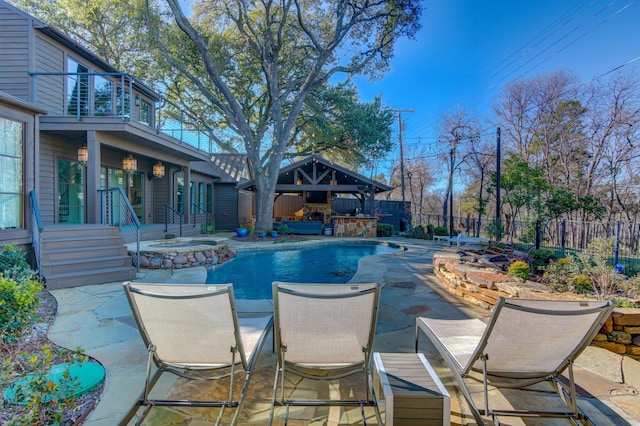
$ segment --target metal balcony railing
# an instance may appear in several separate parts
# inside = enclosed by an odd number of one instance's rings
[[[48,111],[48,117],[73,117],[79,121],[89,117],[118,117],[125,121],[134,121],[150,127],[158,134],[162,133],[174,139],[179,143],[188,145],[208,154],[219,152],[211,136],[213,131],[195,117],[182,110],[180,106],[167,100],[163,95],[155,91],[128,73],[58,72],[32,72],[31,75],[33,82],[32,102]]]

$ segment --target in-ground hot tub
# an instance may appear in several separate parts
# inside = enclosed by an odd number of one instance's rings
[[[235,253],[227,247],[226,238],[218,237],[198,237],[194,238],[179,238],[163,240],[157,240],[140,242],[140,267],[151,269],[177,269],[201,266],[210,268],[231,258],[235,257]],[[136,243],[128,243],[127,250],[131,253],[136,253]]]

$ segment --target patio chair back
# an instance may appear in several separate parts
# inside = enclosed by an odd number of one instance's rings
[[[274,315],[276,342],[280,364],[287,363],[301,367],[320,368],[343,368],[364,363],[368,365],[374,338],[380,289],[376,283],[358,284],[305,284],[274,282],[273,287]]]
[[[604,321],[611,312],[610,303],[605,301],[575,301],[500,299],[495,308],[479,343],[462,373],[466,373],[472,368],[477,371],[482,371],[482,357],[486,357],[486,371],[490,376],[520,379],[555,377],[561,374],[571,361],[575,359],[593,339]]]
[[[242,365],[246,369],[247,363],[242,341],[239,337],[235,303],[230,284],[196,285],[139,284],[131,282],[125,287],[127,296],[139,330],[146,346],[154,345],[156,360],[170,365],[194,368],[215,368],[231,364],[233,357],[232,348],[237,348],[237,354]]]

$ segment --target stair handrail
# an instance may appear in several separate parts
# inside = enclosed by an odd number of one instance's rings
[[[120,187],[99,189],[101,204],[101,224],[118,227],[125,243],[136,242],[136,255],[132,257],[137,270],[140,271],[140,232],[141,224],[127,196]]]
[[[29,193],[31,204],[31,226],[32,246],[33,246],[36,265],[39,274],[42,278],[41,256],[42,248],[42,241],[41,237],[43,230],[43,224],[35,190],[31,190]]]
[[[201,207],[201,205],[194,203],[192,203],[192,208],[195,208],[193,215],[193,227],[195,228],[197,224],[197,220],[198,214],[204,214],[205,216],[205,235],[208,235],[208,214],[207,210]]]
[[[168,224],[176,224],[176,217],[180,218],[177,223],[179,223],[179,236],[182,237],[183,213],[179,212],[179,211],[169,204],[165,202],[164,204],[165,210],[165,233],[168,232]]]

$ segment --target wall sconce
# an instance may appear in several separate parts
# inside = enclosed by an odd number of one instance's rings
[[[128,173],[130,173],[134,172],[137,168],[137,160],[130,154],[128,154],[124,159],[123,157],[122,164],[123,170]]]
[[[296,182],[296,185],[302,185],[302,179],[298,178]]]
[[[78,148],[77,155],[78,163],[82,166],[87,166],[88,162],[88,156],[89,156],[88,152],[88,148],[86,144],[85,144]]]
[[[165,167],[163,163],[157,162],[153,167],[152,172],[153,170],[153,177],[158,179],[164,177],[165,173]]]
[[[140,102],[141,103],[139,95],[136,95],[135,98],[135,106],[140,106]]]

